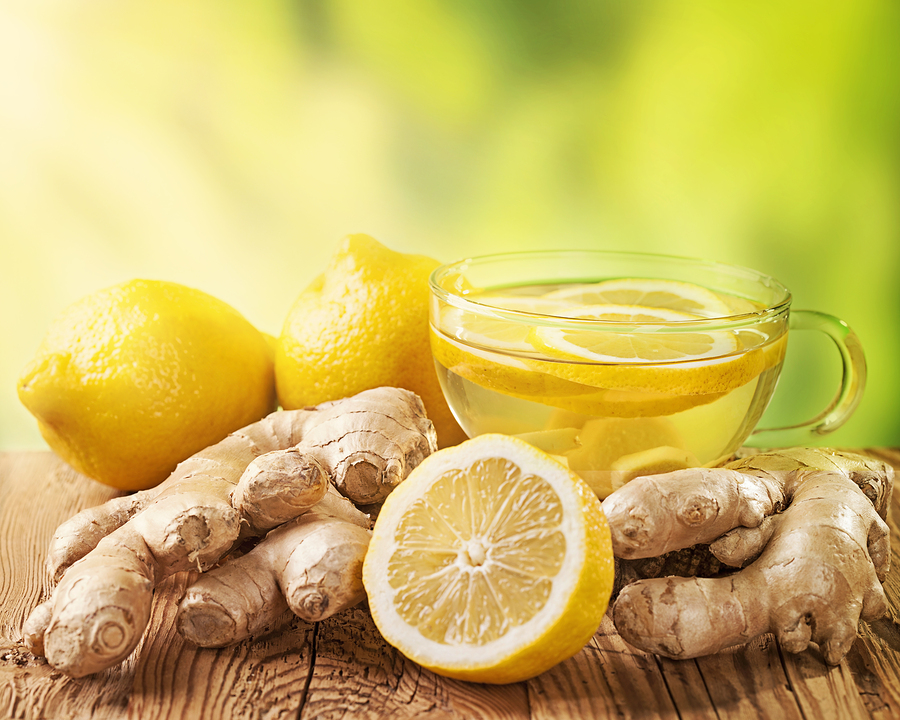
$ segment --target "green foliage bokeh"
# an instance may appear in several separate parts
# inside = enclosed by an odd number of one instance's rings
[[[319,272],[342,235],[366,231],[394,249],[428,254],[442,260],[515,249],[610,248],[688,255],[751,266],[789,285],[796,305],[839,315],[859,333],[869,361],[869,390],[855,417],[826,442],[848,446],[900,444],[898,356],[900,347],[900,78],[900,7],[893,1],[724,3],[700,0],[515,1],[384,0],[378,3],[268,0],[128,0],[118,3],[36,3],[12,0],[0,6],[0,273],[0,333],[0,449],[40,447],[36,426],[15,398],[15,381],[54,314],[82,295],[132,277],[159,277],[198,287],[231,303],[262,329],[276,334],[294,297]],[[768,424],[802,420],[827,404],[837,385],[838,356],[825,342],[796,338]]]

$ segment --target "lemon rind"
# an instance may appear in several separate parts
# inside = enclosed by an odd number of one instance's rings
[[[588,567],[589,524],[593,514],[582,511],[587,503],[597,503],[594,521],[600,522],[609,534],[597,499],[583,481],[556,461],[522,441],[508,436],[483,435],[465,443],[462,456],[459,446],[438,452],[428,458],[389,496],[380,512],[364,567],[364,582],[370,595],[370,608],[376,624],[395,646],[413,660],[442,674],[469,678],[473,676],[483,679],[489,675],[504,678],[540,671],[545,659],[530,656],[529,648],[537,641],[547,640],[557,627],[565,622],[565,613],[570,599],[584,582],[594,582],[590,576],[601,569]],[[403,620],[392,607],[390,590],[380,580],[386,576],[387,563],[397,545],[392,536],[400,517],[446,472],[485,459],[497,457],[498,443],[502,443],[504,457],[520,466],[524,471],[537,473],[547,481],[558,495],[565,511],[561,527],[567,538],[566,554],[559,572],[553,577],[553,588],[543,608],[530,619],[505,636],[483,645],[465,644],[450,646],[425,638]],[[606,600],[598,598],[596,621],[585,641],[594,633],[606,607]],[[503,670],[510,662],[514,667]]]

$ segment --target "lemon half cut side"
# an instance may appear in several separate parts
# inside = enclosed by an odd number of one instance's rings
[[[374,622],[385,639],[412,660],[441,675],[484,683],[510,683],[533,677],[577,653],[590,639],[602,620],[611,592],[614,572],[610,533],[599,501],[584,481],[548,455],[517,438],[489,433],[431,455],[389,496],[379,514],[364,565],[363,578]]]

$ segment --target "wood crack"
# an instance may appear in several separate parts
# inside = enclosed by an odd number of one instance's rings
[[[295,716],[297,720],[301,720],[304,710],[306,706],[310,688],[315,671],[318,648],[318,634],[321,623],[317,622],[313,624],[310,634],[309,655],[309,663],[306,678],[300,695],[300,699]]]

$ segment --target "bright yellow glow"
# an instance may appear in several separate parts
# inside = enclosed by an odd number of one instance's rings
[[[827,441],[842,445],[897,444],[900,428],[893,402],[900,392],[895,359],[900,351],[900,134],[900,8],[890,0],[824,4],[810,0],[734,4],[697,0],[666,0],[655,3],[457,3],[446,0],[310,3],[281,0],[124,0],[9,0],[0,5],[0,378],[0,449],[41,447],[35,424],[15,398],[15,380],[54,315],[77,297],[130,278],[153,277],[188,284],[220,297],[268,332],[277,333],[293,298],[319,272],[343,235],[365,231],[398,251],[420,253],[450,261],[469,254],[549,247],[605,247],[692,255],[749,265],[779,278],[793,290],[796,304],[840,315],[859,333],[869,358],[869,392],[853,421]],[[836,356],[797,340],[790,349],[771,424],[803,420],[828,401],[836,384]]]

